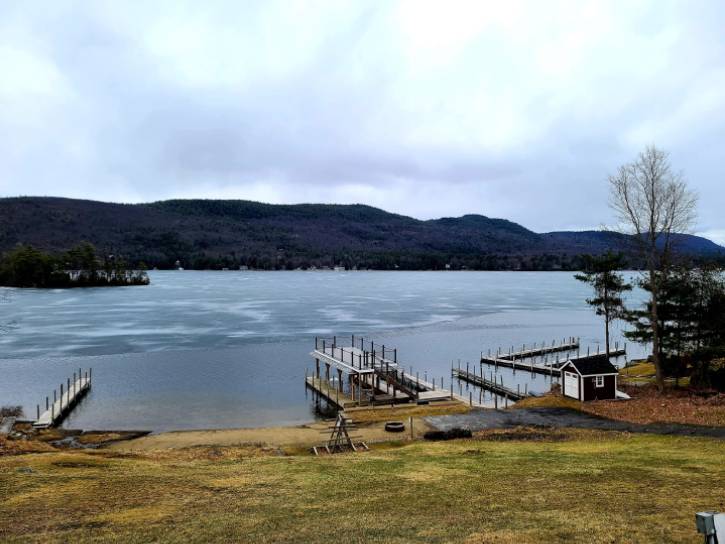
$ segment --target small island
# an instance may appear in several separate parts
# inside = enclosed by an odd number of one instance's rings
[[[116,286],[148,285],[150,281],[143,263],[135,269],[130,269],[122,257],[112,254],[99,256],[92,243],[84,242],[64,253],[54,255],[40,250],[30,245],[20,245],[0,257],[0,286],[8,287],[37,288],[107,287]]]

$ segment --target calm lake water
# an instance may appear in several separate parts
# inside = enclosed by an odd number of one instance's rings
[[[305,369],[314,367],[310,355],[316,335],[363,335],[395,348],[405,367],[449,383],[451,362],[477,362],[482,351],[578,335],[584,349],[603,344],[603,323],[584,302],[590,290],[565,272],[240,272],[153,271],[150,286],[61,290],[6,290],[0,306],[0,404],[21,404],[32,418],[37,405],[76,369],[93,366],[94,387],[64,425],[83,429],[150,429],[156,431],[176,429],[245,427],[305,423],[316,416],[304,385]],[[531,391],[548,390],[548,379],[503,371],[505,384],[527,383]],[[640,356],[643,348],[628,343],[629,357]],[[613,340],[621,340],[616,326]],[[635,291],[633,300],[643,295]]]

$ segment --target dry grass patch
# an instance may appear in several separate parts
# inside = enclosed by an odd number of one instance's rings
[[[33,440],[20,440],[10,439],[0,436],[0,457],[10,455],[17,455],[27,453],[56,451],[53,447],[47,443]]]
[[[664,423],[671,423],[713,426],[725,426],[725,394],[701,395],[690,390],[671,387],[666,388],[661,394],[653,384],[635,386],[621,386],[620,388],[631,396],[631,400],[601,400],[582,403],[574,399],[565,397],[558,393],[550,393],[536,397],[525,398],[515,404],[513,409],[530,408],[569,408],[611,419],[641,424]]]
[[[309,542],[493,542],[700,542],[693,523],[694,512],[705,509],[725,510],[725,442],[710,439],[581,431],[566,431],[549,440],[525,430],[519,436],[498,440],[460,440],[442,443],[414,442],[400,447],[323,457],[258,455],[249,449],[221,448],[221,455],[209,457],[209,448],[200,448],[195,456],[185,450],[124,456],[111,452],[68,452],[1,457],[0,462],[0,542]]]
[[[685,389],[666,388],[663,393],[659,393],[654,385],[622,387],[632,398],[627,401],[595,401],[583,404],[582,409],[594,414],[612,419],[646,424],[658,422],[690,424],[712,426],[725,426],[725,394],[716,394],[708,396],[703,396]]]
[[[356,422],[379,422],[393,420],[403,420],[409,417],[417,418],[422,417],[443,415],[460,414],[466,413],[470,411],[470,407],[457,401],[451,402],[438,402],[427,405],[408,404],[406,405],[396,405],[392,407],[362,408],[347,409],[345,414]]]
[[[580,410],[582,403],[572,398],[566,397],[558,393],[548,393],[543,395],[526,397],[514,404],[513,409],[530,408],[567,408],[576,410]]]

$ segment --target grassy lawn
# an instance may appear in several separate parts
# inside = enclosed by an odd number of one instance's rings
[[[248,448],[201,448],[130,455],[119,452],[54,452],[0,457],[0,541],[7,542],[301,542],[464,542],[468,543],[587,542],[701,542],[694,528],[694,512],[704,509],[725,510],[725,442],[708,439],[577,431],[525,432],[493,432],[477,439],[438,443],[419,442],[378,448],[366,453],[316,458],[308,455],[270,456]]]

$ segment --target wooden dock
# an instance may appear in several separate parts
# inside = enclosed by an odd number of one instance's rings
[[[311,355],[321,361],[330,363],[346,372],[357,373],[372,373],[376,370],[388,370],[397,368],[397,349],[386,346],[352,336],[351,345],[345,346],[338,343],[337,337],[333,337],[331,342],[323,338],[315,338],[315,348]]]
[[[579,338],[570,337],[558,343],[554,341],[549,345],[542,343],[539,347],[535,342],[532,347],[527,348],[525,343],[520,351],[513,351],[513,346],[509,349],[508,353],[504,353],[499,347],[495,358],[506,360],[511,360],[529,358],[547,354],[567,351],[569,352],[578,350],[580,346]],[[488,356],[491,356],[490,349]]]
[[[92,369],[89,369],[84,376],[80,368],[78,374],[74,373],[72,381],[69,377],[65,384],[60,384],[59,395],[54,389],[52,403],[50,397],[46,397],[45,402],[46,408],[44,412],[40,413],[40,405],[37,405],[37,418],[33,425],[36,428],[46,428],[55,426],[61,423],[78,403],[90,390],[92,381]]]
[[[515,370],[519,370],[534,373],[552,376],[559,376],[559,370],[558,365],[567,361],[562,359],[561,363],[556,362],[548,366],[535,364],[531,361],[526,363],[520,361],[486,357],[482,357],[480,363],[496,367],[509,368]]]
[[[502,382],[487,379],[483,374],[472,373],[458,368],[452,368],[452,376],[508,399],[515,401],[521,400],[525,395],[517,391],[504,386]]]
[[[329,382],[323,379],[312,376],[308,376],[306,379],[307,386],[331,403],[343,410],[350,407],[357,406],[358,402],[353,399],[348,395],[340,391],[340,388]]]
[[[561,365],[562,364],[570,360],[573,361],[580,361],[585,360],[589,358],[603,355],[607,352],[598,349],[596,352],[589,353],[589,349],[586,354],[577,354],[576,356],[568,357],[565,361],[561,361]],[[610,357],[618,357],[626,355],[626,346],[622,348],[617,347],[613,349],[610,347]]]
[[[306,385],[331,403],[343,409],[351,405],[370,405],[415,402],[430,402],[456,399],[473,405],[472,399],[466,399],[420,377],[418,373],[406,372],[399,363],[396,349],[352,335],[347,344],[337,337],[327,338],[315,338],[315,348],[310,354],[316,362],[312,377],[306,375]],[[336,378],[330,375],[337,373]]]
[[[418,401],[436,401],[451,400],[455,399],[462,402],[466,399],[460,398],[450,390],[441,388],[440,387],[436,388],[435,384],[424,380],[419,377],[408,374],[409,379],[417,385],[421,390],[418,396]]]
[[[588,349],[585,355],[578,354],[574,356],[559,358],[551,361],[535,364],[532,357],[528,362],[521,360],[482,356],[481,363],[496,367],[510,368],[516,370],[552,376],[558,376],[560,373],[560,367],[569,360],[576,361],[581,361],[586,359],[603,355],[606,351],[598,350],[592,354]],[[614,349],[610,348],[610,356],[615,358],[626,354],[626,346],[620,349],[617,345]]]

